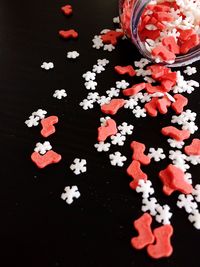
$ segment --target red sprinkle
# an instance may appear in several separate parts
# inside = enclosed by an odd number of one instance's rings
[[[141,164],[146,165],[150,164],[151,159],[150,158],[150,157],[144,154],[145,149],[146,149],[144,144],[134,141],[131,144],[131,149],[132,147],[133,151],[132,159],[135,160],[139,161]]]
[[[114,45],[116,45],[119,38],[123,37],[124,33],[123,35],[123,32],[119,32],[111,30],[112,31],[109,31],[106,33],[102,35],[101,34],[101,38],[103,42],[104,43],[108,43]]]
[[[31,156],[32,161],[39,167],[37,168],[44,168],[49,165],[52,164],[57,163],[62,159],[61,155],[58,154],[52,150],[49,150],[45,155],[41,155],[37,152],[33,152]]]
[[[188,53],[188,51],[199,44],[199,38],[198,34],[193,34],[195,35],[190,36],[190,38],[181,45],[180,49],[180,53],[184,54]]]
[[[174,96],[174,97],[176,101],[171,105],[172,109],[177,113],[175,114],[181,114],[183,112],[183,108],[188,104],[188,99],[182,95],[181,94],[177,94],[175,95]]]
[[[140,218],[134,221],[134,226],[135,228],[138,232],[138,236],[131,239],[131,243],[134,248],[137,249],[142,249],[148,245],[153,243],[155,239],[151,229],[152,217],[148,213],[144,213]]]
[[[56,129],[55,130],[54,124],[58,123],[58,117],[56,116],[52,116],[45,118],[41,120],[42,130],[41,129],[41,134],[43,137],[47,137],[54,133],[55,133]]]
[[[174,37],[172,36],[166,36],[168,37],[164,37],[162,40],[162,44],[168,48],[171,52],[175,54],[179,54],[180,52],[180,48],[177,44]]]
[[[162,127],[161,133],[166,136],[168,136],[178,141],[182,141],[189,138],[190,136],[190,132],[187,130],[180,130],[173,126],[168,126],[163,128]]]
[[[147,247],[147,251],[148,255],[155,259],[163,258],[164,257],[168,257],[172,254],[173,250],[172,245],[171,247],[171,242],[170,240],[173,233],[173,228],[169,223],[168,225],[164,225],[154,229],[153,234],[155,237],[156,242],[155,244],[151,244]]]
[[[171,101],[167,98],[169,97],[164,96],[163,98],[157,100],[157,105],[158,109],[161,114],[166,114],[168,111],[168,107],[172,106],[171,105]]]
[[[166,195],[170,195],[175,191],[180,191],[181,193],[188,194],[192,193],[193,187],[185,180],[184,176],[184,172],[179,168],[171,164],[169,164],[167,168],[159,172],[159,176],[161,180],[163,183],[163,191]]]
[[[130,182],[129,187],[130,185],[131,189],[135,190],[138,185],[139,180],[144,180],[146,181],[148,177],[141,169],[140,166],[141,166],[139,161],[133,160],[132,162],[127,169],[127,174],[133,178],[133,180],[134,181]]]
[[[70,5],[66,5],[62,7],[61,8],[61,9],[65,15],[71,15],[73,11],[72,8],[72,6]]]
[[[61,30],[59,31],[59,35],[65,39],[76,38],[78,37],[78,34],[75,30],[71,29],[69,30]]]
[[[152,55],[155,57],[160,56],[163,60],[168,61],[174,61],[176,57],[175,54],[168,50],[165,46],[161,45],[159,45],[155,47],[152,51]]]
[[[158,98],[152,98],[150,102],[149,100],[148,104],[147,102],[144,107],[149,115],[153,117],[156,117],[158,112],[157,109],[157,104]]]
[[[136,94],[142,90],[145,89],[146,85],[146,83],[140,83],[138,84],[137,84],[131,87],[132,88],[128,88],[124,90],[123,89],[123,94],[126,96],[131,96]]]
[[[119,66],[115,66],[115,70],[118,74],[122,75],[127,74],[132,77],[136,75],[136,73],[132,66],[130,65],[126,66],[123,66],[125,67]]]
[[[109,136],[114,135],[118,132],[117,131],[116,122],[112,119],[108,119],[106,122],[106,126],[102,126],[98,128],[98,142],[104,142]]]
[[[147,69],[150,69],[151,70],[151,74],[152,78],[156,80],[160,78],[164,75],[172,71],[171,70],[171,69],[168,68],[164,66],[157,64],[156,65],[152,65],[147,67]]]
[[[115,115],[119,109],[123,107],[125,103],[125,100],[123,99],[112,99],[110,102],[110,103],[102,105],[101,107],[101,111],[106,114],[108,114]]]
[[[193,139],[191,144],[190,145],[185,147],[184,150],[187,155],[189,155],[200,156],[200,139]]]

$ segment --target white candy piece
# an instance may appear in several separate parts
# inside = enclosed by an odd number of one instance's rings
[[[114,146],[115,145],[123,146],[126,139],[127,138],[123,135],[119,133],[115,134],[117,135],[113,135],[109,138],[111,138],[111,142]]]
[[[54,68],[54,64],[52,62],[46,63],[48,62],[43,62],[41,66],[41,68],[46,69],[44,70],[49,70]]]
[[[191,213],[198,207],[196,202],[194,202],[194,199],[192,195],[188,195],[180,194],[178,197],[177,206],[180,208],[184,208],[187,213]]]
[[[94,146],[97,150],[99,152],[105,152],[109,151],[111,144],[109,143],[100,142],[94,145]]]
[[[54,95],[53,93],[53,97],[58,99],[61,100],[63,98],[67,97],[67,93],[66,93],[65,89],[60,89],[62,90],[55,90]]]
[[[111,164],[111,165],[116,166],[122,167],[124,164],[124,162],[128,159],[124,156],[121,156],[123,155],[119,152],[115,152],[114,154],[110,154],[109,156]]]
[[[170,218],[172,217],[172,213],[170,211],[170,207],[167,205],[162,206],[158,205],[156,208],[157,213],[158,213],[155,218],[157,222],[164,224],[164,225],[169,224],[170,224]]]
[[[85,159],[83,159],[75,158],[73,162],[70,167],[70,169],[75,173],[73,174],[78,175],[87,171],[86,165],[87,163]]]
[[[127,89],[129,85],[129,83],[124,80],[120,80],[122,81],[117,81],[116,84],[116,88],[121,89]]]
[[[75,59],[81,55],[76,51],[69,51],[67,54],[67,58],[71,59]]]
[[[61,199],[65,201],[66,201],[66,203],[70,205],[71,204],[73,203],[73,199],[76,198],[77,200],[80,196],[80,192],[78,191],[78,187],[76,186],[71,186],[73,187],[68,186],[64,188],[64,190],[65,192],[61,194]]]
[[[118,126],[118,130],[120,131],[121,135],[131,135],[133,131],[134,127],[133,125],[129,125],[125,122],[122,123],[122,124]]]
[[[138,193],[142,193],[142,197],[146,199],[151,195],[154,194],[154,190],[152,186],[152,184],[150,180],[145,181],[141,179],[141,180],[138,181],[138,186],[136,188],[136,192]]]
[[[166,154],[165,156],[163,149],[161,148],[156,149],[152,148],[149,149],[149,153],[148,155],[149,157],[155,159],[153,160],[157,162],[159,161],[166,158]]]
[[[43,155],[48,151],[52,149],[52,147],[50,143],[51,142],[45,141],[43,144],[38,142],[37,144],[36,142],[36,146],[34,150],[34,151],[40,153],[42,155]]]

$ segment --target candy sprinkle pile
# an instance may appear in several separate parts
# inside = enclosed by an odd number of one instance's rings
[[[142,14],[138,28],[138,34],[141,42],[151,58],[155,60],[156,63],[165,62],[170,64],[174,63],[177,55],[182,55],[186,54],[199,45],[200,8],[200,2],[197,0],[178,0],[174,1],[156,0],[152,0],[147,5]],[[135,1],[125,1],[123,5],[123,12],[121,17],[125,29],[131,36],[130,23],[132,6]]]
[[[196,68],[189,66],[183,70],[175,71],[168,67],[152,63],[144,58],[127,66],[116,65],[112,71],[119,76],[119,80],[110,88],[106,88],[104,96],[99,94],[96,79],[98,75],[102,75],[109,65],[109,59],[97,59],[93,66],[82,75],[86,96],[80,103],[80,108],[85,111],[97,107],[104,116],[100,118],[100,124],[97,130],[97,142],[93,145],[98,152],[107,152],[111,166],[123,167],[126,162],[129,166],[124,170],[130,178],[129,186],[135,193],[141,195],[142,200],[141,211],[141,217],[134,221],[133,225],[138,233],[137,237],[130,237],[132,247],[137,250],[146,249],[149,256],[155,259],[171,256],[173,250],[171,239],[174,232],[171,222],[173,211],[167,204],[161,205],[154,196],[155,190],[150,179],[150,175],[144,172],[143,167],[152,164],[157,164],[164,159],[168,158],[171,163],[157,173],[161,183],[163,194],[169,196],[177,190],[178,194],[176,206],[185,210],[189,220],[196,229],[200,229],[200,214],[197,203],[200,202],[200,184],[193,184],[192,176],[189,170],[191,165],[200,164],[200,139],[191,137],[199,129],[195,122],[197,114],[191,110],[187,108],[188,103],[187,94],[191,94],[200,84],[194,80],[186,80],[184,75],[190,76],[197,72]],[[191,48],[191,36],[196,36],[199,28],[199,10],[195,3],[188,0],[173,2],[154,1],[147,8],[142,18],[141,34],[145,43],[151,35],[151,31],[158,31],[157,37],[153,41],[157,40],[152,51],[155,57],[170,61],[175,58],[165,58],[158,52],[161,46],[183,52]],[[166,151],[161,147],[149,147],[140,140],[135,140],[134,135],[135,126],[125,121],[118,125],[115,115],[123,109],[128,110],[135,119],[142,119],[149,116],[154,117],[167,114],[169,110],[173,112],[170,125],[166,124],[160,131],[160,135],[165,136],[171,150]],[[46,117],[47,111],[38,108],[24,123],[29,127],[41,125],[41,135],[45,138],[49,137],[56,132],[56,126],[59,121],[58,117],[54,115]],[[62,156],[54,151],[49,141],[42,143],[37,143],[31,157],[32,161],[40,168],[44,168],[51,164],[59,163]],[[106,29],[101,31],[100,35],[95,35],[93,41],[93,48],[113,51],[120,39],[125,39],[121,29]],[[75,185],[65,187],[61,197],[67,204],[72,204],[74,200],[80,197],[79,188]],[[87,172],[87,159],[75,158],[69,167],[75,176]],[[132,138],[130,145],[130,151],[132,151],[132,157],[128,158],[121,153],[120,149],[128,139]],[[78,37],[78,33],[74,30],[59,31],[60,36],[65,39]],[[53,97],[60,100],[68,95],[64,89],[54,91]],[[73,11],[71,4],[60,9],[67,16],[72,15]],[[68,58],[76,59],[79,55],[77,51],[68,52]],[[52,69],[53,63],[44,63],[41,68]],[[151,224],[154,219],[161,226],[152,229]],[[123,78],[128,76],[132,79],[131,85]],[[112,145],[117,149],[112,153],[108,153]],[[116,16],[113,20],[117,26],[120,20]],[[140,83],[135,83],[135,78],[140,79]],[[170,45],[172,38],[174,46]],[[169,51],[174,55],[176,51]],[[170,31],[166,30],[170,26]],[[185,144],[186,140],[189,145]]]

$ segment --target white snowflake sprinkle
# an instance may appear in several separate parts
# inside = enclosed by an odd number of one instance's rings
[[[136,106],[133,110],[134,111],[132,111],[136,118],[145,117],[146,117],[146,112],[145,108],[141,108],[140,106]]]
[[[187,130],[192,134],[193,134],[198,130],[198,126],[192,121],[190,122],[185,122],[182,127],[183,130]]]
[[[109,143],[100,142],[94,145],[94,146],[97,150],[99,152],[105,152],[109,151],[111,144]]]
[[[43,62],[43,65],[42,63],[41,68],[46,69],[44,70],[49,70],[54,68],[54,64],[52,62],[46,63],[48,62]]]
[[[150,211],[148,212],[153,216],[155,216],[157,214],[157,210],[156,209],[158,205],[156,198],[152,197],[154,198],[146,199],[148,198],[143,198],[142,203],[143,204],[141,210],[142,208],[143,213],[144,212]]]
[[[90,81],[90,80],[94,81],[96,78],[96,73],[90,72],[92,71],[87,71],[87,72],[82,75],[82,76],[85,80],[86,81]]]
[[[95,102],[91,101],[93,100],[83,99],[82,102],[79,103],[80,106],[85,110],[92,109],[94,107],[93,103]]]
[[[59,100],[65,97],[67,97],[67,93],[66,93],[65,89],[60,89],[62,90],[55,90],[55,93],[54,91],[53,97],[59,99]]]
[[[97,103],[101,106],[105,104],[111,103],[110,102],[111,98],[109,97],[104,96],[100,96],[98,100],[97,99]]]
[[[111,138],[111,142],[114,146],[115,145],[123,146],[126,139],[126,137],[125,136],[120,134],[120,133],[115,134],[117,135],[112,135]]]
[[[131,135],[133,131],[134,127],[133,125],[129,125],[125,122],[122,123],[122,124],[118,126],[118,130],[120,131],[121,135]]]
[[[105,44],[103,50],[111,52],[114,50],[115,50],[115,46],[114,46],[111,44]]]
[[[193,75],[193,74],[197,73],[197,71],[196,67],[187,66],[185,70],[183,72],[189,76]]]
[[[40,118],[40,119],[44,119],[46,114],[47,114],[47,111],[40,109],[39,109],[31,114],[33,115],[31,116],[36,116]]]
[[[69,51],[67,54],[67,58],[71,59],[75,59],[81,55],[76,51]]]
[[[197,204],[198,203],[194,202],[194,199],[192,195],[188,195],[180,194],[178,197],[177,206],[180,208],[184,208],[187,213],[190,213],[197,208]]]
[[[116,84],[116,88],[120,89],[124,89],[128,88],[129,84],[129,83],[124,80],[120,80],[122,81],[117,81]]]
[[[167,140],[169,144],[172,148],[176,148],[181,149],[184,145],[185,143],[182,141],[178,141],[174,139],[169,139]]]
[[[114,154],[110,154],[109,156],[111,164],[111,165],[116,166],[122,167],[124,164],[124,162],[128,159],[124,156],[121,156],[123,155],[119,152],[115,152]]]
[[[34,150],[34,151],[40,153],[42,155],[43,155],[48,151],[52,149],[52,147],[50,143],[51,142],[45,141],[43,144],[38,142],[37,144],[36,142],[36,146]]]
[[[86,82],[84,83],[86,84],[84,84],[87,90],[95,90],[97,85],[97,82],[90,80]]]
[[[149,153],[148,155],[149,157],[155,159],[153,160],[157,162],[159,161],[166,158],[166,154],[165,156],[163,149],[161,148],[156,149],[152,148],[149,149]]]
[[[156,208],[156,210],[158,213],[155,218],[157,222],[162,223],[165,225],[168,224],[170,224],[170,218],[172,217],[172,213],[170,211],[170,207],[167,205],[162,206],[158,205]]]
[[[105,71],[105,68],[101,65],[94,65],[92,71],[98,74],[99,74],[103,71]]]
[[[80,196],[80,192],[78,191],[78,187],[76,186],[71,186],[73,187],[68,186],[64,188],[64,190],[65,192],[61,194],[61,199],[66,201],[66,203],[70,205],[71,204],[73,203],[73,199],[76,198],[77,200]]]
[[[109,65],[109,60],[105,59],[98,59],[97,62],[98,65],[102,65],[104,68],[108,63]]]
[[[153,189],[151,181],[149,180],[146,181],[141,179],[141,180],[138,181],[138,186],[136,188],[136,192],[138,193],[142,193],[142,197],[147,199],[150,195],[154,194],[154,189]]]
[[[193,226],[197,229],[199,230],[200,228],[200,214],[198,210],[195,210],[191,213],[193,214],[190,214],[188,218],[191,223],[193,223]]]
[[[96,35],[96,37],[95,35],[92,41],[93,43],[93,48],[98,49],[99,49],[104,46],[103,42],[101,38],[101,37]]]
[[[99,98],[99,93],[97,92],[89,92],[87,96],[87,99],[93,101],[91,102],[96,102]]]
[[[37,116],[30,116],[28,120],[25,121],[25,123],[29,128],[35,126],[39,125],[39,120],[41,119]]]
[[[200,202],[200,184],[196,184],[192,192],[192,194],[197,202]]]
[[[131,98],[127,100],[125,100],[125,103],[124,108],[129,109],[133,109],[136,105],[137,107],[138,103],[135,99]]]
[[[85,159],[83,159],[75,158],[73,162],[70,167],[70,168],[74,173],[74,174],[78,175],[87,171],[86,165],[87,163]]]
[[[106,92],[108,96],[108,97],[112,98],[113,97],[118,97],[120,92],[120,89],[117,89],[113,87],[108,90]]]

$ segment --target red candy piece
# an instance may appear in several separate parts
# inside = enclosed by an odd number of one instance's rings
[[[154,12],[154,17],[161,22],[165,21],[170,22],[174,21],[174,17],[170,14],[166,12],[156,12],[155,14]]]
[[[177,73],[175,72],[169,72],[167,73],[166,73],[162,76],[160,78],[161,81],[165,80],[169,80],[169,81],[173,82],[173,84],[174,86],[177,80]]]
[[[128,88],[124,90],[123,89],[123,94],[126,96],[131,96],[136,94],[142,90],[145,89],[146,85],[146,83],[140,83],[138,84],[137,84],[131,87],[132,88]]]
[[[61,8],[61,9],[65,15],[71,15],[73,11],[72,8],[72,6],[70,5],[66,5]]]
[[[117,133],[117,129],[115,121],[112,119],[108,119],[106,122],[106,126],[102,126],[98,128],[98,142],[104,142],[109,136],[114,135]]]
[[[179,168],[171,164],[169,164],[167,168],[159,172],[159,176],[161,180],[163,183],[163,191],[166,195],[170,195],[175,191],[180,191],[181,193],[188,194],[192,193],[193,187],[187,182],[186,181],[184,177],[184,172]]]
[[[137,249],[142,249],[148,245],[153,243],[155,239],[151,229],[152,217],[148,213],[144,213],[140,218],[134,221],[134,226],[136,230],[137,230],[139,235],[138,236],[131,239],[131,243],[134,248]]]
[[[48,151],[45,155],[41,155],[37,152],[33,152],[31,156],[32,161],[39,167],[37,168],[44,168],[49,165],[51,164],[58,163],[61,159],[61,155],[58,154],[52,150]]]
[[[131,189],[135,190],[138,185],[139,180],[144,180],[146,181],[148,177],[141,169],[140,166],[141,166],[139,161],[133,160],[132,162],[127,169],[127,174],[133,178],[133,180],[134,181],[130,182],[129,187],[130,185]]]
[[[172,106],[172,108],[176,113],[177,114],[181,114],[183,112],[183,108],[188,104],[188,99],[182,95],[181,94],[178,94],[174,95],[174,97],[176,101],[177,102],[172,103],[171,108]]]
[[[134,141],[131,144],[131,149],[132,147],[133,151],[132,159],[135,160],[139,161],[141,164],[146,165],[150,164],[151,159],[150,158],[150,157],[145,155],[144,153],[145,149],[145,145],[141,143]]]
[[[174,84],[175,83],[169,80],[162,80],[161,82],[161,86],[164,88],[165,92],[169,92],[172,88]]]
[[[147,83],[146,86],[146,90],[149,94],[153,94],[159,92],[163,93],[167,92],[165,88],[163,86],[157,85],[159,86],[154,86],[150,84]]]
[[[41,129],[41,134],[43,137],[47,137],[54,133],[55,133],[56,130],[55,129],[54,124],[58,123],[58,117],[56,116],[52,116],[45,118],[41,120],[42,130]]]
[[[164,37],[162,40],[162,44],[168,48],[169,50],[175,54],[179,54],[180,52],[180,48],[177,44],[174,37],[172,36],[167,36],[169,37]]]
[[[200,156],[200,139],[193,139],[191,144],[190,145],[185,147],[184,150],[187,155],[189,155]]]
[[[130,65],[126,66],[123,66],[125,67],[119,66],[115,66],[115,70],[118,74],[122,75],[127,74],[132,77],[136,75],[136,73],[132,66]]]
[[[168,107],[172,106],[171,105],[171,101],[167,98],[169,97],[164,96],[163,98],[157,100],[157,107],[160,113],[162,114],[166,114],[168,111]]]
[[[164,257],[168,257],[172,254],[173,250],[172,245],[171,247],[171,242],[170,240],[173,233],[173,228],[169,223],[168,225],[164,225],[154,229],[153,234],[155,237],[156,243],[154,244],[150,244],[147,248],[147,252],[149,256],[155,259],[163,258]]]
[[[180,130],[173,126],[168,126],[163,128],[162,128],[161,132],[163,135],[171,137],[171,138],[176,140],[178,141],[182,141],[189,138],[190,136],[190,132],[187,130]]]
[[[156,117],[158,112],[157,109],[157,104],[158,98],[152,98],[150,102],[149,100],[148,104],[147,102],[144,107],[149,115],[153,117]]]
[[[161,12],[166,12],[170,11],[170,7],[169,6],[165,6],[160,4],[158,5],[148,5],[148,9],[154,11],[158,12],[163,11]]]
[[[70,30],[66,30],[65,32],[65,30],[61,30],[59,31],[59,35],[65,39],[76,38],[78,37],[78,34],[75,30],[71,29]]]
[[[116,45],[117,44],[117,40],[122,37],[123,37],[124,33],[123,35],[123,32],[119,32],[111,30],[112,31],[109,31],[105,34],[101,35],[101,40],[102,38],[103,43],[110,43],[108,44]]]
[[[160,30],[156,29],[158,30],[147,30],[146,28],[142,30],[139,34],[141,41],[143,41],[147,39],[151,39],[153,40],[157,39],[160,35]]]
[[[164,66],[157,64],[156,65],[152,65],[147,67],[147,69],[150,69],[151,70],[151,74],[152,78],[156,80],[160,78],[164,75],[172,71],[168,68]]]
[[[179,38],[181,41],[185,41],[188,40],[191,36],[195,34],[195,30],[193,29],[181,30],[179,29],[180,34]]]
[[[163,60],[168,61],[174,61],[176,57],[175,54],[168,50],[165,46],[161,45],[159,45],[155,47],[152,51],[152,55],[155,57],[160,56]]]
[[[183,43],[180,48],[180,53],[184,54],[188,53],[189,50],[193,48],[199,44],[199,38],[198,34],[193,34],[195,35],[190,36],[190,38]]]
[[[120,108],[124,106],[125,102],[125,100],[123,99],[112,99],[110,102],[110,103],[102,105],[101,107],[101,111],[105,113],[106,114],[108,114],[115,115]]]

